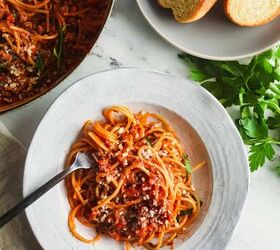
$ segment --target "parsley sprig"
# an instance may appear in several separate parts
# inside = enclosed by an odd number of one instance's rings
[[[198,82],[209,91],[226,107],[236,105],[240,107],[240,112],[239,117],[236,121],[236,125],[243,139],[245,144],[249,145],[249,159],[251,172],[263,166],[267,160],[272,160],[275,155],[275,147],[280,146],[280,137],[279,135],[280,121],[280,46],[274,49],[263,53],[252,58],[249,64],[242,64],[237,61],[212,61],[198,58],[185,54],[180,54],[179,57],[188,63],[191,67],[191,71],[190,75],[193,80]],[[280,161],[275,169],[280,174]]]
[[[187,174],[191,174],[192,170],[192,168],[189,160],[188,159],[188,155],[187,154],[183,154],[182,157],[184,161],[184,163],[186,170]]]

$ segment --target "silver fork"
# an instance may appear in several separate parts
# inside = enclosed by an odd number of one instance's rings
[[[64,170],[51,179],[39,188],[29,195],[16,205],[0,217],[0,228],[3,226],[19,214],[26,208],[39,198],[67,176],[74,171],[78,170],[79,169],[89,169],[97,166],[97,164],[96,160],[92,161],[86,153],[78,153],[76,156],[74,163],[68,168]]]

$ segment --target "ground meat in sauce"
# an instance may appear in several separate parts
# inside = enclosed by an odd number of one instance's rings
[[[49,11],[49,31],[47,28],[46,14],[42,13],[38,13],[31,15],[26,8],[19,8],[12,3],[4,0],[0,0],[0,108],[12,104],[26,100],[35,95],[39,95],[53,86],[58,79],[62,77],[74,68],[84,57],[92,46],[104,23],[106,11],[107,11],[111,1],[107,0],[89,0],[85,1],[65,0],[64,1],[56,0],[49,1],[47,8]],[[37,38],[39,36],[51,35],[63,33],[63,40],[59,35],[54,39],[46,40]],[[60,62],[58,67],[58,58],[54,52],[54,48],[61,48]],[[56,13],[64,18],[65,24],[59,23]],[[22,0],[23,4],[34,4],[33,1]],[[81,10],[86,10],[84,13],[76,14]],[[59,41],[63,41],[61,46],[57,45]],[[66,14],[74,12],[73,16]],[[44,6],[39,11],[44,11]],[[44,1],[37,1],[38,4]],[[64,28],[64,32],[60,31]]]

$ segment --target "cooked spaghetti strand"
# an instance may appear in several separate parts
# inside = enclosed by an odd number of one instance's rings
[[[105,121],[87,121],[82,129],[82,136],[72,147],[67,162],[68,166],[72,163],[77,152],[88,151],[98,163],[98,167],[90,170],[80,170],[78,174],[74,173],[67,180],[68,199],[71,206],[71,211],[69,217],[69,227],[74,236],[83,241],[89,242],[75,232],[74,217],[84,224],[95,228],[98,233],[109,235],[116,240],[124,242],[125,249],[129,249],[131,245],[137,245],[156,250],[164,246],[173,246],[174,239],[184,231],[192,221],[196,219],[200,212],[200,202],[192,184],[191,174],[187,172],[184,163],[186,159],[184,150],[178,138],[166,119],[157,114],[143,113],[134,114],[127,108],[123,106],[112,106],[104,110]],[[206,164],[203,162],[197,165],[196,169]]]

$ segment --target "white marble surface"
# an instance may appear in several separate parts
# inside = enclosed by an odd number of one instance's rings
[[[54,90],[39,100],[25,108],[2,115],[0,119],[7,127],[24,145],[28,147],[36,128],[44,113],[56,97],[67,87],[75,81],[85,75],[99,71],[117,67],[137,67],[153,69],[173,74],[178,76],[187,77],[187,66],[177,58],[178,50],[172,47],[159,37],[149,26],[142,16],[134,0],[116,0],[115,6],[112,14],[94,49],[90,54],[74,73]],[[248,199],[241,217],[241,219],[229,244],[227,250],[244,250],[248,249],[257,250],[269,249],[270,250],[276,250],[280,249],[279,239],[280,219],[280,177],[276,176],[271,167],[268,166],[258,171],[251,174],[251,181]]]

